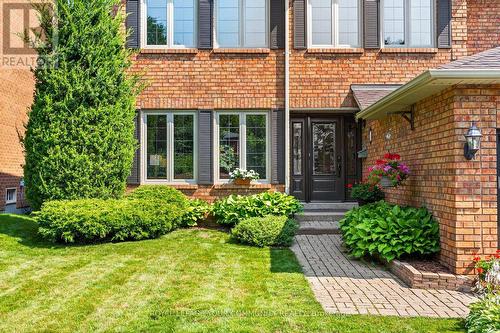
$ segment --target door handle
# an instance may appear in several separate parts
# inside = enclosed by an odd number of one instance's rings
[[[337,157],[337,163],[338,177],[341,177],[342,167],[342,158],[339,154]]]

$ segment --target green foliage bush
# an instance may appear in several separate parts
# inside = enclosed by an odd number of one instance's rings
[[[165,203],[172,204],[182,210],[183,214],[180,218],[177,224],[182,227],[189,227],[196,226],[198,222],[204,219],[210,211],[210,205],[204,201],[196,199],[195,200],[191,200],[179,190],[168,186],[160,185],[144,185],[137,188],[126,197],[127,199],[142,200],[159,200]]]
[[[269,246],[287,246],[291,245],[294,236],[298,228],[298,223],[286,216],[279,216],[269,215],[264,217],[255,217],[244,219],[233,228],[231,232],[233,238],[242,243],[260,247]]]
[[[192,227],[197,225],[197,223],[205,219],[211,211],[211,206],[207,202],[197,199],[193,199],[195,200],[190,200],[187,208],[184,212],[183,216],[182,216],[179,224],[183,227]]]
[[[41,29],[48,42],[36,42],[36,49],[42,62],[34,71],[36,82],[34,100],[31,108],[23,142],[26,153],[24,172],[26,184],[26,195],[32,207],[37,211],[45,201],[63,199],[100,198],[117,198],[123,194],[137,144],[134,135],[135,97],[140,89],[138,77],[127,74],[131,64],[130,50],[125,47],[124,16],[121,10],[111,16],[114,6],[121,4],[120,0],[72,0],[55,0],[56,11],[42,5],[37,6],[41,20]]]
[[[466,319],[466,327],[468,333],[495,333],[500,332],[500,295],[490,294],[485,297],[481,300],[470,305],[470,312]]]
[[[35,212],[35,218],[39,225],[39,233],[44,237],[53,241],[61,241],[67,243],[90,243],[108,241],[140,240],[158,237],[173,230],[185,212],[175,204],[171,204],[160,200],[114,199],[81,199],[79,200],[70,200],[52,201],[44,203],[40,211]]]
[[[232,195],[224,199],[216,201],[213,206],[212,212],[216,219],[217,223],[231,226],[236,224],[241,220],[252,217],[261,217],[269,215],[282,216],[290,217],[302,210],[302,206],[296,198],[279,192],[267,192],[249,196],[238,196]]]
[[[423,208],[400,207],[382,201],[353,209],[346,214],[345,218],[340,221],[340,226],[345,244],[353,256],[358,258],[368,255],[391,261],[404,255],[420,254],[418,255],[433,254],[440,251],[439,234],[439,226],[427,209]]]

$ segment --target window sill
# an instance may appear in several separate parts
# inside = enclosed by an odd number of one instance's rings
[[[141,55],[142,54],[194,54],[198,53],[198,49],[194,48],[172,48],[160,49],[162,48],[156,49],[152,49],[145,48],[140,50]]]
[[[364,49],[362,48],[311,48],[306,51],[309,53],[324,53],[343,54],[360,54],[364,53]]]
[[[381,48],[380,51],[382,53],[429,53],[431,54],[438,53],[438,48],[392,48],[386,47],[388,48]]]
[[[270,49],[268,48],[215,48],[214,50],[213,48],[213,53],[225,53],[244,54],[266,54],[270,53]]]
[[[252,183],[249,185],[237,185],[233,183],[220,183],[218,184],[214,184],[213,188],[216,189],[270,189],[272,188],[272,184],[266,183]]]

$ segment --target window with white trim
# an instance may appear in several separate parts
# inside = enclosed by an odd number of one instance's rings
[[[196,47],[196,6],[197,0],[142,0],[142,26],[144,47],[149,48],[169,48]]]
[[[268,16],[269,0],[216,0],[216,28],[216,46],[222,48],[263,48],[268,47],[268,33],[269,29]]]
[[[267,112],[219,112],[216,117],[217,149],[217,174],[219,180],[226,180],[230,178],[229,173],[237,168],[256,171],[259,175],[262,182],[268,180],[269,174],[269,116]]]
[[[152,111],[143,113],[144,143],[143,147],[144,175],[143,179],[147,182],[194,182],[196,178],[196,116],[194,112],[158,112]]]
[[[433,47],[434,8],[432,0],[382,0],[382,34],[385,47]]]
[[[309,47],[359,47],[361,44],[360,29],[360,0],[308,0],[308,15]]]
[[[15,188],[7,188],[6,191],[5,200],[5,204],[13,204],[17,202],[17,189]]]

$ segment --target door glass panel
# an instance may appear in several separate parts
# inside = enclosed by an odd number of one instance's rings
[[[147,179],[167,179],[167,115],[147,115]]]
[[[239,140],[240,134],[239,119],[239,115],[225,115],[221,114],[219,117],[219,160],[220,170],[219,175],[220,179],[229,179],[229,172],[239,167]]]
[[[267,133],[266,128],[266,115],[246,115],[246,169],[256,171],[259,175],[259,179],[267,179],[266,164],[266,155],[267,157],[266,145]]]
[[[313,169],[313,175],[335,175],[335,125],[334,121],[329,123],[312,123],[312,131]]]
[[[302,154],[303,146],[302,148],[303,138],[303,134],[302,123],[293,123],[292,136],[293,136],[292,143],[292,147],[293,175],[302,175]]]
[[[174,179],[194,179],[194,115],[174,115]]]

